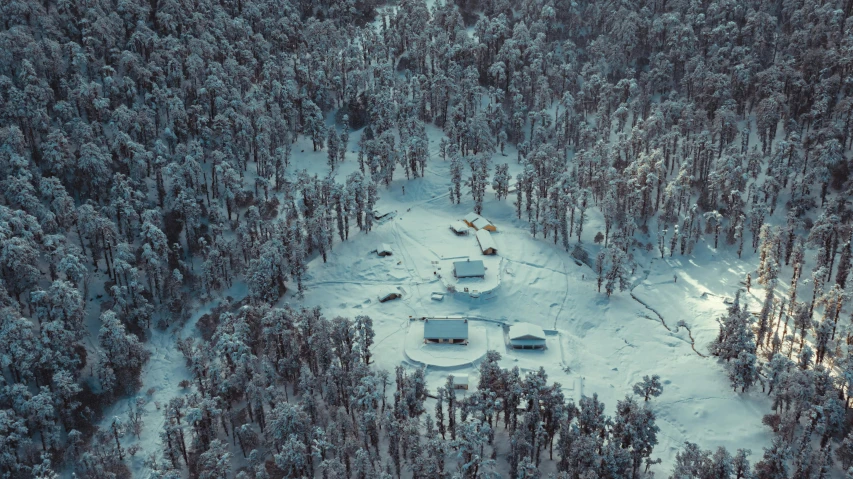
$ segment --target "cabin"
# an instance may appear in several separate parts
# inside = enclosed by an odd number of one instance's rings
[[[496,227],[489,221],[477,214],[473,212],[464,217],[464,221],[467,225],[476,229],[477,230],[486,230],[492,232],[496,232]]]
[[[463,220],[469,227],[474,227],[474,222],[481,217],[477,213],[471,212],[464,217]]]
[[[490,222],[484,218],[481,217],[474,221],[473,226],[475,228],[478,230],[484,230],[492,232],[496,232],[496,227]]]
[[[381,243],[377,248],[376,251],[377,255],[381,257],[390,256],[394,253],[393,252],[390,244],[385,243]]]
[[[471,261],[469,258],[468,260],[455,262],[453,263],[454,269],[454,275],[457,279],[470,278],[485,278],[485,267],[483,261],[479,260]]]
[[[484,255],[493,255],[497,253],[497,248],[495,243],[489,231],[483,229],[476,232],[476,237],[479,244],[481,250]]]
[[[401,298],[402,295],[400,293],[391,291],[393,292],[389,292],[381,294],[378,299],[380,303],[382,303],[396,299]]]
[[[517,323],[510,326],[508,336],[510,345],[513,349],[532,350],[538,350],[545,349],[546,340],[544,331],[541,327],[528,323]]]
[[[450,224],[451,231],[458,236],[468,235],[469,231],[468,226],[462,221],[455,221]]]
[[[424,319],[424,343],[449,344],[459,344],[468,345],[468,323],[467,319]]]
[[[460,374],[456,375],[449,376],[452,378],[452,388],[455,390],[469,390],[469,375],[465,374]]]

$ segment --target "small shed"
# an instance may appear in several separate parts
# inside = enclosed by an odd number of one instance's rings
[[[452,385],[453,389],[458,390],[469,390],[469,374],[459,374],[457,375],[452,375]]]
[[[510,346],[514,349],[519,349],[536,350],[545,349],[545,334],[542,328],[536,325],[528,323],[517,323],[509,327],[509,336]]]
[[[466,235],[469,233],[468,225],[462,221],[455,221],[450,224],[450,228],[457,236]]]
[[[463,219],[466,224],[471,227],[474,227],[474,222],[482,217],[476,213],[472,212],[468,214],[463,218]]]
[[[379,295],[379,302],[382,303],[396,299],[401,298],[402,295],[399,293],[394,291],[390,291]]]
[[[378,209],[373,211],[374,220],[379,221],[392,218],[395,216],[395,211],[391,210],[380,210]]]
[[[479,260],[471,261],[469,258],[468,260],[455,262],[453,263],[454,269],[454,276],[459,279],[466,278],[485,278],[485,267],[483,261]]]
[[[424,319],[424,343],[459,344],[468,345],[468,324],[467,319]]]
[[[496,231],[496,227],[490,222],[484,218],[480,217],[474,221],[473,226],[478,230],[484,230],[494,232]]]
[[[389,256],[393,254],[393,252],[390,244],[384,243],[380,243],[382,244],[379,244],[376,250],[377,255],[381,257]]]
[[[488,230],[481,229],[476,232],[476,237],[479,244],[481,250],[484,255],[493,255],[497,253],[497,248],[495,243]]]

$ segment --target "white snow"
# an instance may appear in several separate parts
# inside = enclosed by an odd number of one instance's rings
[[[501,233],[492,236],[502,256],[484,258],[474,237],[449,234],[446,227],[472,210],[469,196],[459,206],[448,202],[448,164],[436,153],[441,131],[429,126],[431,155],[425,178],[393,181],[389,188],[380,187],[379,212],[398,212],[377,224],[367,235],[353,229],[347,242],[335,244],[326,264],[319,257],[310,263],[302,305],[322,307],[325,316],[369,314],[375,326],[374,367],[391,370],[398,365],[425,366],[429,390],[444,385],[448,374],[469,374],[472,388],[476,387],[476,366],[490,348],[501,353],[503,368],[519,367],[523,373],[544,368],[550,380],[561,384],[567,399],[597,393],[611,414],[615,406],[644,375],[659,374],[664,382],[664,394],[652,401],[661,431],[653,457],[662,457],[662,464],[653,468],[661,474],[669,473],[676,453],[687,440],[706,448],[751,448],[756,455],[770,442],[771,432],[761,425],[761,417],[771,409],[768,399],[758,390],[743,395],[732,391],[722,366],[715,359],[702,356],[717,330],[716,318],[725,312],[724,297],[731,296],[753,258],[719,253],[700,241],[693,256],[660,259],[639,248],[633,252],[638,262],[632,298],[628,291],[608,297],[597,292],[593,270],[579,265],[552,239],[532,238],[527,223],[515,216],[515,195],[499,203],[489,191],[483,210],[500,228]],[[138,442],[142,448],[133,461],[134,477],[148,477],[142,459],[161,450],[162,413],[154,407],[183,392],[177,383],[190,377],[181,354],[175,347],[176,338],[196,335],[195,322],[218,301],[200,307],[181,331],[154,332],[148,344],[153,356],[143,370],[141,395],[151,387],[156,388],[145,407],[145,428]],[[469,318],[469,345],[423,344],[423,322],[410,319],[424,316]],[[504,327],[520,320],[556,333],[546,335],[546,350],[513,350],[508,348]],[[295,146],[291,172],[304,168],[313,173],[326,174],[325,151],[314,152],[302,138]],[[485,259],[486,279],[453,280],[452,262],[468,257]],[[582,240],[592,256],[598,251],[591,238],[603,229],[601,216],[590,209]],[[334,171],[339,182],[358,167],[350,157]],[[395,254],[387,259],[364,254],[387,242]],[[392,289],[404,293],[400,299],[380,304],[375,298]],[[128,408],[125,400],[106,411],[105,417],[123,416]],[[245,296],[245,284],[239,284],[224,294],[237,298]],[[692,329],[696,351],[686,331],[675,327],[683,319]],[[434,302],[436,292],[459,291]],[[521,166],[509,160],[511,175],[517,174]],[[361,134],[354,131],[349,141],[354,145]],[[550,461],[543,462],[543,471],[554,470]],[[507,148],[507,158],[515,159],[515,150]],[[650,308],[661,314],[669,330]],[[125,446],[137,441],[133,438],[124,438]],[[298,302],[289,294],[286,301]]]
[[[700,241],[694,255],[662,260],[639,248],[633,252],[640,265],[635,273],[635,296],[661,314],[671,330],[666,329],[659,318],[626,291],[608,298],[597,292],[593,270],[579,265],[554,241],[531,238],[526,221],[515,218],[514,196],[499,202],[488,192],[483,213],[500,225],[501,234],[493,236],[502,257],[482,257],[475,238],[447,234],[447,225],[471,212],[470,196],[457,206],[447,200],[447,166],[434,151],[425,177],[405,182],[405,196],[401,191],[402,180],[393,182],[389,189],[381,188],[381,208],[401,212],[367,234],[351,234],[348,243],[336,244],[327,264],[313,261],[304,303],[323,307],[326,316],[370,314],[376,327],[375,367],[391,369],[402,363],[414,366],[426,364],[430,390],[443,385],[448,373],[473,374],[486,349],[495,349],[503,355],[502,366],[530,371],[543,367],[552,381],[562,383],[566,396],[578,400],[581,394],[597,393],[612,414],[616,401],[623,398],[644,375],[661,374],[665,393],[653,402],[661,431],[654,455],[664,462],[654,470],[664,473],[670,470],[676,451],[688,440],[706,449],[725,446],[731,450],[748,447],[758,454],[770,442],[771,432],[761,425],[761,418],[771,407],[759,389],[744,395],[732,391],[723,368],[715,359],[701,356],[717,330],[716,318],[725,312],[723,297],[732,295],[738,282],[745,276],[750,257],[740,261],[735,255],[721,255]],[[558,333],[547,337],[545,351],[518,351],[507,348],[503,328],[492,323],[471,320],[469,346],[423,344],[422,325],[409,317],[458,316],[504,323],[524,321]],[[486,259],[486,279],[452,280],[452,262],[469,256]],[[361,259],[354,253],[378,241],[390,241],[400,263]],[[410,292],[400,300],[381,305],[361,302],[384,284],[398,284]],[[603,228],[600,215],[591,214],[582,238],[591,255],[598,251],[591,238]],[[443,301],[431,301],[432,293],[450,286],[463,293],[447,295]],[[696,342],[694,350],[686,330],[675,327],[682,318],[690,326]],[[436,151],[440,132],[430,126],[431,149]],[[475,298],[462,290],[493,291]],[[511,174],[516,175],[520,166],[510,160]]]
[[[178,385],[183,380],[192,380],[185,358],[176,346],[177,340],[198,335],[196,324],[201,317],[208,313],[226,298],[231,297],[233,302],[237,302],[247,295],[246,283],[236,283],[233,287],[223,292],[219,298],[198,307],[190,318],[184,325],[163,331],[152,328],[150,336],[145,343],[146,348],[152,353],[150,358],[143,367],[140,378],[142,386],[137,397],[143,396],[147,401],[144,407],[143,428],[139,439],[129,434],[122,438],[122,444],[126,447],[136,444],[141,448],[133,458],[128,458],[129,466],[134,473],[133,477],[147,478],[151,472],[146,463],[152,453],[160,456],[162,449],[159,436],[165,422],[161,406],[167,404],[170,399],[183,395],[189,392]],[[136,396],[119,401],[105,410],[100,428],[108,428],[114,416],[124,420],[130,407],[135,402]]]

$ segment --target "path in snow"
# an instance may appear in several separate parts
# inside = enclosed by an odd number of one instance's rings
[[[152,328],[149,338],[144,344],[152,355],[143,367],[140,376],[141,386],[138,395],[118,401],[104,412],[104,417],[99,425],[102,429],[109,428],[115,416],[125,422],[130,407],[138,397],[144,397],[147,401],[143,408],[143,429],[139,439],[129,434],[122,439],[122,445],[126,447],[136,444],[140,449],[129,462],[134,477],[149,478],[152,472],[146,463],[152,455],[160,458],[162,447],[160,436],[165,420],[161,407],[167,404],[172,399],[188,392],[178,385],[183,379],[192,380],[184,357],[177,347],[177,341],[187,337],[196,337],[198,333],[196,326],[199,319],[224,301],[224,297],[233,297],[232,302],[237,302],[247,295],[246,283],[238,283],[223,293],[222,297],[212,300],[196,309],[188,321],[179,329],[163,331]],[[147,394],[150,389],[152,394]]]
[[[646,302],[634,295],[633,290],[640,285],[647,281],[651,271],[651,264],[649,268],[642,270],[644,271],[644,275],[643,279],[636,281],[629,291],[631,298],[642,305],[647,309],[653,312],[659,319],[661,323],[668,331],[673,332],[673,330],[668,326],[664,318],[656,309],[652,307]],[[693,351],[701,357],[706,358],[707,356],[696,349],[695,345],[695,341],[692,335],[692,331],[688,325],[685,323],[681,325],[687,330],[690,341],[689,342]],[[676,330],[674,332],[678,332],[679,326],[676,326]],[[643,315],[649,319],[653,319],[647,316]],[[653,258],[652,261],[657,258]]]

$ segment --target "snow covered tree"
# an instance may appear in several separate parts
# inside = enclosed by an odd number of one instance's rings
[[[327,149],[328,158],[328,162],[330,170],[334,170],[338,161],[339,151],[339,138],[335,129],[331,127],[328,134],[328,139],[326,143]]]
[[[101,326],[99,334],[99,344],[100,348],[97,366],[98,376],[102,383],[102,387],[108,391],[113,391],[116,386],[121,385],[126,388],[132,388],[136,383],[140,368],[150,355],[134,334],[126,332],[125,326],[118,318],[114,311],[108,310],[101,315]]]
[[[309,99],[304,102],[302,106],[302,114],[304,118],[303,129],[304,133],[311,138],[314,151],[324,146],[324,136],[326,132],[322,111],[314,102]]]
[[[200,479],[226,479],[230,476],[231,468],[230,460],[231,456],[227,449],[227,445],[218,439],[214,439],[207,450],[199,456],[198,467]]]
[[[739,387],[742,392],[749,390],[758,378],[759,373],[756,356],[752,353],[745,350],[741,350],[738,355],[733,361],[728,363],[729,377],[732,385],[735,390]]]
[[[605,275],[605,291],[608,297],[612,295],[616,290],[623,291],[628,288],[628,282],[630,275],[627,256],[622,249],[612,245],[607,248],[608,252],[607,256],[609,265],[608,269]]]
[[[496,168],[492,185],[494,191],[497,199],[500,200],[508,197],[510,177],[508,170],[510,166],[506,163],[496,165]]]
[[[646,403],[652,397],[659,397],[663,391],[663,387],[661,383],[659,375],[654,375],[650,377],[646,374],[641,382],[636,383],[633,387],[634,394],[643,397]]]
[[[772,444],[770,448],[765,448],[763,459],[755,465],[756,479],[783,479],[788,478],[790,469],[788,463],[790,459],[790,452],[789,448],[784,442],[782,438],[777,436],[773,440]]]
[[[471,172],[466,184],[469,188],[474,204],[474,211],[478,214],[482,213],[482,207],[485,194],[485,190],[488,183],[488,158],[479,154],[469,161],[469,165]]]

